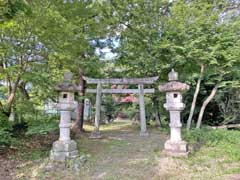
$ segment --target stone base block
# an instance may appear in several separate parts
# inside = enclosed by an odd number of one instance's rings
[[[94,130],[91,134],[90,138],[93,139],[98,139],[102,138],[102,137],[99,130]]]
[[[178,141],[176,142],[168,140],[168,142],[167,140],[164,146],[165,152],[165,153],[170,156],[177,156],[175,157],[184,156],[188,156],[189,152],[188,150],[188,146],[186,142],[184,141]]]
[[[67,159],[76,158],[78,155],[77,145],[75,141],[74,140],[71,140],[67,141],[55,141],[53,144],[53,146],[50,155],[50,159],[56,161],[65,161]]]
[[[140,132],[140,136],[142,137],[146,137],[150,135],[149,134],[146,130],[145,132]]]

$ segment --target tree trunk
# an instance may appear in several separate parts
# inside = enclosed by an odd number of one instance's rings
[[[6,104],[6,110],[5,114],[9,117],[11,114],[11,110],[12,110],[11,108],[13,104],[17,89],[21,78],[21,74],[20,73],[17,77],[17,78],[14,84],[13,88],[11,88],[11,91],[8,97]]]
[[[85,94],[85,82],[83,78],[83,74],[84,73],[80,72],[79,80],[79,84],[81,88],[80,93],[79,91],[79,96],[81,97],[79,101],[78,99],[78,103],[76,113],[76,118],[75,123],[73,128],[76,134],[80,133],[84,131],[83,127],[84,117],[84,98],[83,98]]]
[[[206,107],[209,103],[214,97],[218,89],[219,85],[219,84],[218,82],[212,90],[211,93],[203,103],[198,117],[196,128],[197,128],[199,129],[201,125],[204,112],[206,108]]]
[[[19,84],[19,89],[22,94],[23,95],[25,99],[30,100],[30,97],[28,91],[26,89],[26,82],[22,82],[20,83]]]
[[[8,120],[14,122],[15,122],[15,114],[14,109],[15,108],[11,107],[10,114]]]
[[[191,106],[190,112],[187,122],[187,130],[190,130],[191,126],[192,118],[195,110],[197,98],[200,90],[201,81],[203,76],[204,70],[204,66],[205,65],[201,64],[201,68],[199,77],[197,83],[196,88],[194,94],[193,100]]]

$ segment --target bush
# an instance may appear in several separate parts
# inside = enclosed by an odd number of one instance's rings
[[[13,140],[11,132],[6,129],[1,127],[0,130],[0,138],[1,136],[0,141],[0,146],[9,146]]]
[[[59,122],[58,118],[54,116],[55,117],[43,117],[39,119],[33,121],[29,121],[28,124],[28,128],[26,133],[25,133],[26,135],[43,134],[47,134],[51,132],[56,132],[59,128]]]
[[[0,146],[9,146],[12,142],[15,139],[12,136],[12,126],[11,122],[9,122],[7,117],[4,114],[0,113],[0,125],[1,123],[0,130]]]
[[[185,140],[192,144],[201,143],[205,144],[206,147],[211,147],[215,148],[214,155],[215,156],[221,156],[226,155],[230,159],[239,161],[240,159],[240,155],[239,151],[240,147],[240,131],[234,130],[227,130],[219,129],[215,130],[203,128],[204,129],[197,129],[190,131],[183,131],[183,135]]]

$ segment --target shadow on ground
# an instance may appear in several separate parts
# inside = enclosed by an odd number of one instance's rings
[[[198,152],[194,153],[187,159],[166,157],[162,154],[163,146],[167,136],[161,129],[151,126],[148,128],[149,132],[149,137],[139,137],[139,126],[131,126],[131,121],[117,121],[113,123],[101,126],[102,139],[89,139],[90,132],[94,129],[89,124],[84,127],[88,131],[82,137],[74,139],[78,142],[79,155],[88,159],[83,165],[71,168],[71,164],[67,163],[51,170],[45,168],[50,162],[48,158],[52,142],[56,139],[56,133],[53,137],[45,136],[44,143],[35,138],[32,142],[25,143],[21,155],[14,155],[7,158],[0,158],[0,164],[2,169],[0,178],[21,180],[30,179],[37,180],[41,179],[56,180],[60,180],[64,179],[71,180],[156,180],[204,180],[208,179],[215,180],[236,180],[239,178],[240,166],[240,162],[228,162],[224,157],[220,158],[212,157],[208,156],[208,152],[212,150],[207,147],[202,147]],[[28,148],[27,144],[32,147],[31,143],[36,144],[34,148]],[[5,164],[7,168],[2,168]]]

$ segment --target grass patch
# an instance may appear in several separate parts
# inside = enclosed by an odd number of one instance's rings
[[[101,125],[101,130],[103,133],[103,139],[89,139],[90,132],[83,134],[80,138],[76,138],[78,145],[79,154],[88,156],[88,162],[79,173],[79,175],[68,170],[55,172],[51,174],[40,174],[39,169],[41,165],[41,161],[48,158],[52,143],[58,135],[53,136],[49,139],[48,135],[25,137],[29,139],[24,139],[16,157],[23,160],[24,164],[17,170],[23,179],[27,173],[29,175],[25,177],[31,177],[35,174],[37,179],[48,179],[52,177],[61,179],[66,177],[69,179],[74,179],[81,176],[82,179],[97,179],[101,177],[103,179],[147,179],[150,177],[156,177],[156,179],[186,180],[191,179],[195,180],[204,179],[223,179],[234,174],[240,173],[240,155],[239,151],[240,147],[240,132],[236,131],[203,129],[189,131],[183,130],[183,139],[187,141],[190,145],[199,147],[191,152],[189,158],[172,158],[163,156],[162,151],[163,145],[169,130],[166,128],[157,128],[152,125],[148,126],[150,137],[144,138],[139,136],[139,126],[131,126],[131,121],[122,121],[120,120],[109,124]],[[87,130],[93,130],[93,126],[87,125],[83,126]]]
[[[115,120],[115,121],[108,124],[101,124],[100,127],[100,131],[110,131],[119,130],[123,128],[130,127],[131,127],[131,121],[127,120]],[[94,125],[92,124],[84,124],[84,129],[87,131],[93,131],[94,129]]]
[[[201,173],[201,178],[210,179],[216,177],[220,178],[226,174],[233,174],[240,173],[239,163],[240,157],[239,148],[240,150],[240,131],[230,130],[216,129],[216,130],[204,128],[202,129],[198,129],[189,131],[183,130],[183,137],[191,146],[196,147],[192,149],[190,157],[183,161],[188,164],[189,170],[192,177],[198,179],[198,177]]]
[[[237,168],[233,168],[226,171],[227,174],[236,174],[240,172],[240,167],[235,167]]]
[[[228,130],[218,130],[206,129],[207,128],[198,130],[187,131],[183,131],[183,136],[186,141],[193,145],[200,144],[204,145],[204,147],[207,147],[212,150],[208,152],[208,156],[216,158],[220,158],[221,157],[226,156],[227,159],[231,161],[239,161],[240,159],[240,155],[239,151],[240,147],[240,131]]]
[[[112,150],[113,149],[117,149],[125,147],[123,146],[128,146],[128,142],[121,140],[111,140],[106,144],[105,148],[106,150],[111,149]]]
[[[49,157],[49,149],[33,149],[35,150],[31,150],[31,152],[26,151],[22,152],[19,153],[19,158],[22,160],[36,160],[43,159]]]

